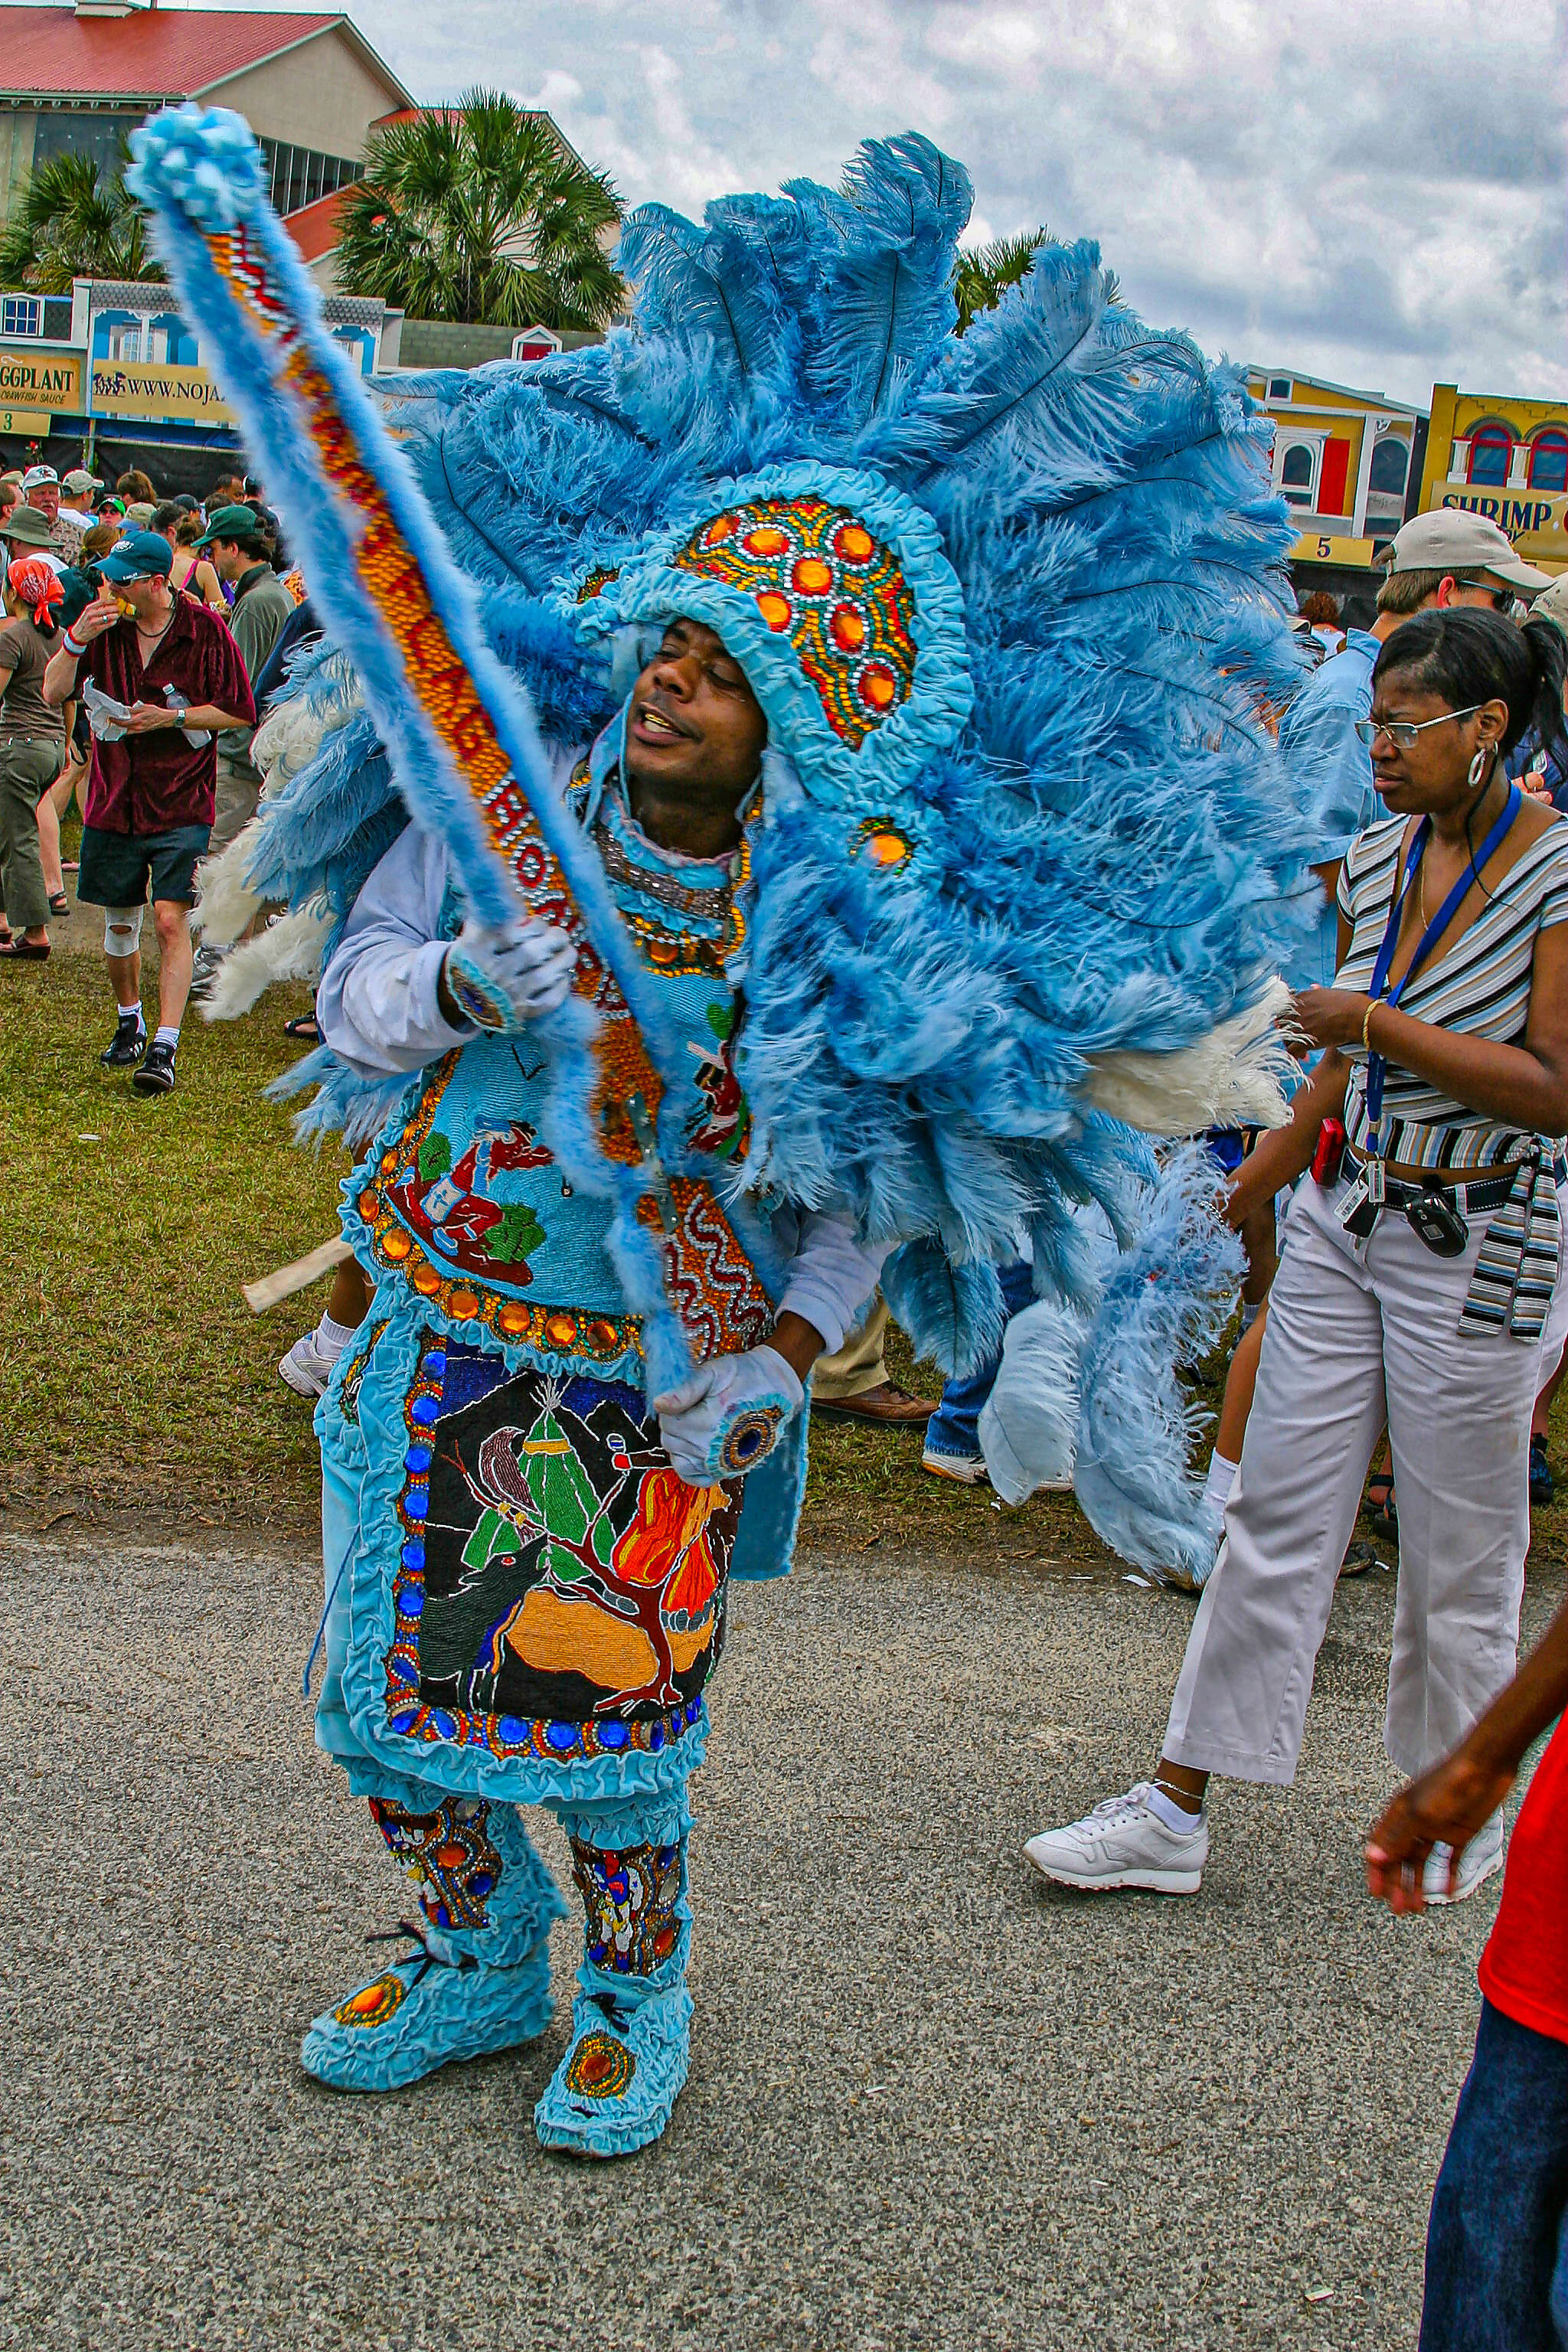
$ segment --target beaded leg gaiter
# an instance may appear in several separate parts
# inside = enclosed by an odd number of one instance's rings
[[[587,1916],[569,2049],[535,2109],[536,2131],[542,2146],[600,2158],[630,2153],[660,2137],[687,2077],[692,2003],[684,1983],[691,1934],[685,1856],[690,1820],[683,1789],[676,1794],[596,1807],[553,1806],[570,1839],[574,1875]]]
[[[439,2065],[530,2040],[544,2030],[551,2015],[547,1931],[564,1907],[511,1805],[461,1798],[399,1780],[395,1796],[384,1790],[370,1796],[371,1817],[417,1891],[421,1919],[403,1927],[414,1948],[312,2023],[300,2053],[306,2070],[340,2088],[388,2089],[414,2081]]]

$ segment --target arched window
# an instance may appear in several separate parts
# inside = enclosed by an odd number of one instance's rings
[[[1279,486],[1288,502],[1298,506],[1310,506],[1314,470],[1314,451],[1310,444],[1294,443],[1285,448],[1279,471]]]
[[[1408,467],[1409,446],[1402,438],[1390,435],[1380,439],[1374,446],[1369,474],[1369,490],[1374,494],[1401,496],[1405,489]]]
[[[1496,424],[1489,424],[1479,428],[1470,438],[1468,479],[1472,484],[1497,487],[1504,486],[1508,480],[1513,445],[1508,427]]]
[[[1549,494],[1559,494],[1568,489],[1568,434],[1557,428],[1548,428],[1537,434],[1531,446],[1529,471],[1529,487]]]

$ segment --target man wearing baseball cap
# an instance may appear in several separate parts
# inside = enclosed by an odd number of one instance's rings
[[[93,494],[105,486],[86,468],[79,467],[66,474],[60,485],[60,497],[57,522],[75,534],[78,547],[81,534],[98,520],[92,509]]]
[[[1378,599],[1379,615],[1393,613],[1403,618],[1427,606],[1467,604],[1507,610],[1515,596],[1530,597],[1548,585],[1550,576],[1521,561],[1499,524],[1485,516],[1459,508],[1442,508],[1415,517],[1402,527],[1384,556],[1387,575]]]
[[[216,509],[196,548],[208,555],[220,581],[235,591],[228,622],[251,680],[258,676],[294,609],[293,600],[272,570],[263,520],[253,506],[232,503]],[[257,811],[263,781],[250,758],[251,729],[226,736],[218,748],[216,808],[211,846],[214,856],[225,849]]]
[[[27,469],[23,478],[24,502],[43,516],[50,530],[49,546],[61,562],[68,565],[72,562],[79,547],[79,535],[68,524],[62,526],[58,520],[60,503],[60,485],[58,474],[52,467],[41,463]]]
[[[171,591],[172,547],[161,533],[130,532],[99,561],[100,593],[68,625],[43,676],[44,698],[60,708],[90,683],[128,712],[122,722],[95,719],[86,795],[78,896],[106,909],[105,956],[118,1006],[117,1032],[101,1058],[110,1066],[135,1066],[132,1086],[144,1094],[168,1093],[174,1086],[176,1048],[193,970],[188,913],[195,898],[195,866],[207,847],[214,813],[217,732],[255,724],[255,706],[242,660],[226,625],[196,602]],[[150,884],[160,951],[159,1027],[149,1044],[141,1003],[140,931]]]

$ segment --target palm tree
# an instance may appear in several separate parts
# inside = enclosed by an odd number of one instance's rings
[[[1005,292],[1026,278],[1041,247],[1058,242],[1044,225],[1034,231],[995,240],[984,247],[958,253],[951,284],[959,312],[955,331],[962,336],[980,312],[995,309]],[[1113,304],[1120,299],[1120,285],[1114,272],[1104,272],[1106,301]]]
[[[547,117],[525,110],[504,93],[474,90],[455,110],[432,111],[371,134],[363,177],[343,199],[339,220],[338,275],[347,292],[381,298],[416,318],[521,327],[537,323],[560,331],[601,329],[624,307],[627,290],[600,241],[621,219],[621,205],[611,183],[564,150]]]
[[[122,174],[128,157],[122,152],[116,169],[106,174],[88,157],[66,152],[45,163],[30,176],[19,206],[0,240],[0,281],[9,288],[33,289],[47,294],[69,294],[74,277],[134,281],[160,281],[165,275],[151,252],[143,213],[124,189]]]
[[[1035,256],[1043,246],[1056,241],[1044,225],[1034,231],[995,240],[981,247],[958,252],[952,276],[952,289],[959,314],[955,331],[962,335],[981,311],[995,309],[1005,291],[1020,283],[1032,268]]]

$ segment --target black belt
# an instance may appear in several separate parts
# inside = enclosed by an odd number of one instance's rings
[[[1436,1193],[1461,1212],[1480,1212],[1500,1207],[1510,1196],[1521,1167],[1527,1162],[1509,1163],[1503,1171],[1456,1185],[1436,1183],[1436,1178],[1417,1185],[1384,1173],[1384,1201],[1388,1207],[1401,1211]],[[1568,1180],[1568,1158],[1559,1154],[1550,1164],[1551,1178],[1559,1186]],[[1368,1163],[1347,1148],[1346,1157],[1359,1173]]]
[[[1543,1173],[1560,1182],[1561,1158],[1543,1170],[1538,1146],[1522,1160],[1471,1182],[1442,1187],[1431,1179],[1419,1185],[1389,1175],[1377,1162],[1353,1161],[1355,1172],[1336,1205],[1335,1215],[1345,1231],[1360,1241],[1367,1241],[1385,1210],[1403,1213],[1418,1238],[1437,1257],[1450,1259],[1464,1255],[1470,1235],[1466,1213],[1479,1213],[1502,1206],[1510,1198],[1521,1173],[1529,1173],[1531,1202]],[[1376,1180],[1377,1198],[1369,1190],[1369,1173]]]

